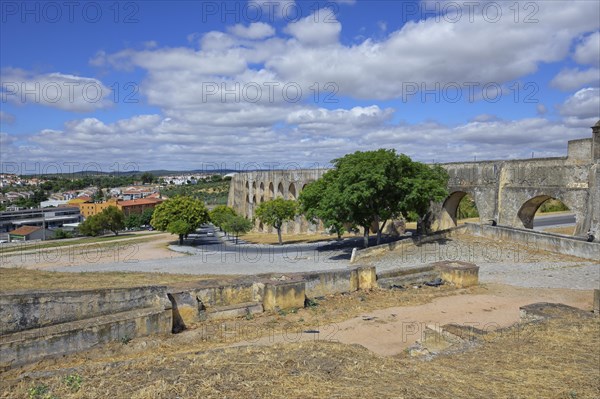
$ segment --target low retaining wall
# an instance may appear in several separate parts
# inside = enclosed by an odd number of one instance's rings
[[[166,286],[151,286],[121,289],[110,289],[63,291],[30,291],[21,293],[5,294],[0,294],[0,335],[58,324],[137,309],[155,307],[170,308],[166,295]]]
[[[32,291],[0,295],[0,370],[36,361],[47,357],[71,353],[91,348],[99,344],[149,335],[179,332],[189,324],[208,318],[213,319],[236,317],[250,313],[298,308],[304,307],[306,297],[313,297],[372,288],[377,286],[375,267],[356,267],[352,269],[303,273],[251,276],[242,277],[233,281],[207,280],[168,287],[162,286],[72,291]]]
[[[472,263],[457,261],[442,261],[432,263],[418,267],[390,269],[377,274],[378,285],[383,288],[392,288],[396,286],[404,286],[415,284],[422,284],[434,280],[438,278],[459,288],[463,288],[476,285],[478,284],[478,277],[479,267]]]
[[[304,273],[274,273],[243,277],[232,281],[221,282],[217,281],[205,281],[169,287],[169,295],[174,311],[174,323],[173,332],[178,332],[190,325],[198,322],[221,308],[231,314],[236,314],[232,306],[239,305],[241,315],[250,303],[261,303],[265,311],[282,310],[303,307],[306,298],[321,297],[327,295],[351,292],[361,289],[370,289],[377,286],[377,280],[375,268],[362,266],[349,269],[317,271]]]
[[[362,260],[369,257],[391,251],[400,250],[436,241],[442,239],[451,237],[466,231],[466,226],[462,225],[453,228],[437,232],[430,235],[413,237],[397,241],[392,242],[354,251],[351,259],[351,263],[358,263]]]
[[[563,236],[526,229],[522,229],[500,226],[494,226],[469,223],[465,224],[466,232],[474,235],[518,242],[522,245],[530,246],[537,250],[541,249],[582,258],[587,259],[596,260],[600,259],[600,243],[594,242],[588,242],[582,239],[573,237]]]
[[[90,319],[58,324],[51,326],[0,336],[0,371],[9,368],[37,361],[45,358],[83,351],[112,341],[126,341],[136,337],[170,333],[172,324],[172,314],[171,309],[147,308],[96,317]]]

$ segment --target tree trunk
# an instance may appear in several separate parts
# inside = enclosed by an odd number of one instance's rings
[[[183,234],[179,234],[179,245],[182,246],[183,246],[184,235]]]
[[[278,227],[277,229],[279,245],[282,245],[282,238],[281,227]]]
[[[380,245],[381,244],[382,232],[384,225],[385,227],[385,221],[381,227],[380,224],[380,220],[379,216],[376,216],[375,220],[377,225],[377,238],[376,245]]]
[[[419,217],[417,224],[418,229],[417,230],[418,234],[423,236],[426,235],[426,229],[424,217]]]
[[[363,226],[364,230],[364,248],[368,248],[369,244],[369,232],[370,226]]]

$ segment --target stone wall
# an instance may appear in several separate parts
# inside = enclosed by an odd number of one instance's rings
[[[568,142],[568,157],[496,161],[464,162],[442,164],[450,176],[448,187],[449,195],[444,202],[432,205],[432,211],[428,221],[434,229],[443,230],[456,226],[456,212],[461,199],[468,194],[472,196],[479,212],[481,223],[494,223],[512,227],[531,228],[536,211],[543,202],[551,198],[559,199],[576,215],[576,235],[583,236],[592,228],[600,238],[600,184],[598,166],[600,158],[600,121],[593,129],[593,137]],[[256,206],[265,201],[278,197],[296,200],[305,185],[319,178],[327,170],[323,169],[299,170],[275,170],[240,173],[232,177],[228,205],[252,220]],[[301,217],[283,227],[284,233],[303,233],[320,231],[322,226],[309,223]],[[256,221],[255,230],[259,232],[274,232],[272,228]]]
[[[508,228],[499,226],[493,227],[491,226],[467,223],[466,230],[470,234],[492,238],[517,242],[521,245],[527,246],[539,250],[545,250],[597,261],[600,257],[600,243],[594,242],[590,242],[574,237],[562,236],[541,232],[522,229]]]
[[[0,335],[74,321],[136,309],[155,307],[170,308],[165,286],[136,287],[135,288],[62,291],[29,291],[21,293],[0,294]]]

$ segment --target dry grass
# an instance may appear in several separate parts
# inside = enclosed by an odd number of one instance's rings
[[[218,276],[204,276],[181,274],[157,273],[117,272],[82,272],[78,273],[66,272],[55,272],[18,268],[0,268],[0,293],[20,290],[61,289],[86,289],[109,288],[121,288],[148,285],[159,285],[193,281],[204,279],[211,279]]]
[[[576,226],[569,226],[567,227],[562,227],[546,228],[542,231],[546,232],[559,234],[568,235],[574,235]]]
[[[403,356],[392,358],[379,357],[359,346],[323,341],[281,344],[268,347],[251,346],[214,349],[215,345],[197,340],[193,334],[180,334],[154,347],[151,340],[135,340],[127,345],[115,343],[92,354],[44,362],[23,369],[4,373],[0,387],[0,398],[27,398],[30,388],[45,386],[52,395],[61,398],[193,398],[197,397],[218,398],[435,398],[467,399],[476,398],[596,398],[600,396],[600,322],[597,318],[584,320],[556,320],[528,327],[525,334],[510,330],[488,336],[482,344],[467,352],[439,357],[427,362]],[[312,312],[321,307],[327,313],[344,301],[355,301],[365,309],[393,300],[426,301],[428,296],[449,293],[431,289],[412,292],[374,291],[361,301],[359,294],[337,297],[324,302],[316,308],[301,311]],[[68,387],[64,377],[69,374],[81,376],[81,386],[77,392]]]

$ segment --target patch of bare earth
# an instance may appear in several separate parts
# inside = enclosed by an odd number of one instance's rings
[[[406,356],[399,348],[403,346],[401,330],[386,335],[385,330],[402,326],[402,322],[430,323],[491,321],[503,327],[518,320],[518,307],[522,304],[542,301],[566,303],[589,310],[592,296],[589,291],[517,288],[499,285],[487,285],[459,290],[448,287],[399,290],[377,290],[327,297],[314,306],[293,312],[264,314],[249,320],[244,318],[225,322],[206,322],[173,337],[136,339],[126,344],[114,343],[93,351],[42,362],[3,373],[0,391],[1,398],[27,397],[28,389],[43,387],[52,395],[62,398],[193,398],[197,397],[220,398],[349,398],[597,398],[600,394],[600,323],[598,318],[555,320],[531,325],[527,334],[510,333],[510,329],[488,334],[484,342],[470,350],[425,361]],[[75,392],[64,377],[74,374],[81,378],[81,387]],[[418,335],[405,335],[405,341],[419,339]],[[338,325],[337,334],[326,327]],[[297,339],[303,335],[310,336],[310,340]],[[272,337],[272,342],[259,342]]]
[[[26,247],[21,251],[1,254],[2,268],[15,267],[34,269],[41,269],[60,266],[74,266],[87,265],[95,263],[123,262],[128,263],[136,262],[140,260],[159,259],[187,256],[184,254],[168,250],[168,245],[176,241],[176,237],[167,233],[159,233],[140,238],[130,237],[103,242],[97,242],[86,244],[67,245],[51,248],[30,249]]]

